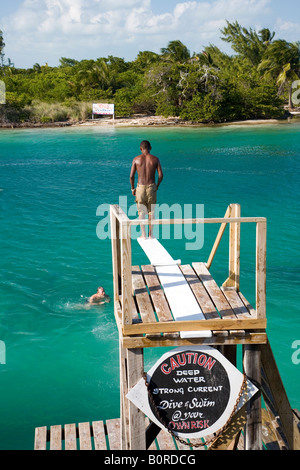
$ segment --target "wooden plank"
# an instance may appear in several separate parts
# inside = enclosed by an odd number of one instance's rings
[[[245,404],[233,417],[228,426],[223,432],[213,443],[209,448],[211,450],[224,450],[228,449],[230,445],[237,435],[239,436],[240,431],[244,428],[246,421],[246,414],[247,404]]]
[[[266,318],[266,230],[267,232],[266,222],[262,223],[258,223],[256,233],[256,310],[258,318]]]
[[[92,450],[91,434],[90,429],[90,425],[87,421],[86,423],[79,423],[78,427],[79,431],[80,450]]]
[[[207,262],[206,265],[209,270],[211,266],[211,265],[223,235],[225,230],[227,226],[227,223],[222,223],[216,238],[212,249]],[[231,213],[231,206],[229,205],[224,216],[224,218],[230,217]]]
[[[251,318],[251,315],[249,311],[243,302],[237,291],[233,288],[230,288],[222,287],[222,291],[230,305],[235,315],[239,318]]]
[[[253,318],[256,317],[256,312],[255,310],[242,293],[239,290],[238,295],[247,309],[249,313]]]
[[[152,265],[147,265],[141,267],[144,278],[149,289],[150,294],[158,320],[162,322],[173,321],[173,318],[169,306],[154,268]]]
[[[119,276],[120,276],[118,259],[120,255],[119,250],[120,252],[120,246],[119,248],[120,243],[119,238],[117,235],[117,224],[119,223],[115,215],[115,211],[111,205],[110,208],[110,218],[111,234],[112,256],[113,277],[114,297],[114,301],[119,301]]]
[[[145,414],[130,401],[129,402],[128,406],[129,416],[129,450],[144,450],[146,447],[145,422]],[[144,370],[144,360],[143,349],[127,349],[127,370],[128,390],[134,387],[143,376]]]
[[[139,243],[151,262],[155,267],[160,283],[164,290],[170,309],[175,320],[183,320],[187,321],[196,320],[205,320],[203,313],[190,288],[184,276],[178,266],[178,262],[174,260],[164,247],[163,247],[157,239],[139,240]],[[200,337],[207,336],[211,336],[211,332],[206,330],[202,332],[200,327],[198,331],[189,332],[189,330],[180,331],[180,337],[196,336]]]
[[[55,450],[53,451],[62,450],[62,426],[60,425],[50,426],[50,450]]]
[[[221,289],[229,303],[233,311],[237,318],[243,318],[248,319],[246,318],[251,318],[251,316],[248,310],[244,304],[235,288],[229,287],[222,287]]]
[[[266,378],[263,368],[262,371],[262,388],[264,400],[266,407],[269,419],[270,424],[275,433],[278,444],[280,450],[286,450],[290,448],[288,443],[277,411],[275,402],[272,393],[266,380]],[[292,410],[293,419],[295,417],[294,410]],[[294,428],[296,432],[297,432],[297,428]]]
[[[47,450],[47,427],[45,426],[43,427],[39,427],[35,429],[35,433],[34,450]]]
[[[236,317],[229,303],[211,275],[204,263],[197,262],[192,264],[195,271],[201,280],[203,284],[210,296],[215,306],[222,318],[231,319],[237,318]]]
[[[156,270],[172,312],[174,319],[177,321],[206,320],[201,309],[192,292],[190,287],[180,269],[177,265],[168,266],[157,266]]]
[[[230,333],[227,336],[215,335],[209,338],[189,338],[185,339],[179,338],[171,339],[163,336],[155,338],[153,336],[149,337],[141,336],[128,337],[126,336],[121,338],[122,346],[125,348],[142,348],[165,347],[173,347],[197,345],[206,345],[217,346],[226,345],[231,346],[239,344],[260,344],[262,345],[267,343],[267,336],[265,332],[247,332],[242,336],[236,333]]]
[[[123,335],[125,336],[142,334],[169,333],[176,331],[189,331],[210,330],[265,330],[266,328],[266,319],[238,319],[235,317],[229,319],[227,318],[220,321],[215,319],[203,321],[204,320],[184,321],[165,322],[145,323],[141,323],[123,326]]]
[[[65,450],[71,450],[69,451],[76,450],[77,450],[76,431],[76,427],[75,423],[71,424],[67,424],[64,426],[65,444]]]
[[[131,261],[132,257],[131,250],[131,239],[130,226],[127,224],[122,224],[121,229],[121,281],[122,303],[122,324],[132,324],[132,282]]]
[[[159,450],[164,450],[168,451],[172,450],[176,450],[176,447],[173,439],[170,433],[166,431],[162,430],[161,430],[157,437],[157,441],[159,448]]]
[[[185,451],[190,451],[192,448],[189,444],[188,442],[184,443],[179,441],[180,440],[176,440],[176,443],[178,450]]]
[[[184,219],[180,218],[176,219],[153,219],[151,223],[153,225],[165,225],[186,224],[190,225],[191,224],[218,224],[227,223],[225,224],[232,223],[264,223],[267,219],[263,217],[228,217],[226,218],[188,218]],[[143,225],[147,225],[149,224],[148,220],[130,219],[130,226]]]
[[[230,223],[229,246],[229,276],[223,285],[227,287],[233,287],[239,291],[240,277],[240,224],[236,223]],[[231,204],[231,214],[232,218],[236,218],[240,217],[240,204]]]
[[[143,323],[152,322],[156,322],[156,319],[151,302],[146,286],[142,273],[139,266],[132,266],[132,283],[139,312]]]
[[[111,419],[106,421],[107,430],[108,434],[109,448],[111,450],[120,450],[120,419]]]
[[[107,450],[106,440],[104,426],[104,422],[102,421],[93,421],[92,424],[93,433],[94,441],[94,446],[95,450]]]
[[[261,347],[262,361],[262,365],[266,378],[266,380],[271,392],[277,414],[279,415],[283,431],[288,442],[290,449],[293,450],[300,449],[300,434],[294,419],[293,412],[290,405],[289,400],[282,382],[276,362],[269,342],[267,344]]]
[[[196,345],[210,345],[212,346],[246,344],[267,344],[267,336],[265,332],[251,332],[247,331],[244,336],[234,332],[229,332],[227,336],[215,335],[209,338],[190,338],[184,339],[180,338],[170,339],[170,337],[161,336],[154,338],[151,334],[151,337],[139,336],[122,336],[121,340],[123,348],[142,348],[165,347],[174,347]]]
[[[280,447],[278,441],[278,436],[276,431],[274,428],[271,417],[267,409],[263,408],[262,411],[262,437],[263,443],[267,450],[280,450]]]
[[[127,363],[127,350],[123,346],[121,341],[119,341],[119,353],[120,375],[120,437],[120,450],[127,450],[129,447],[129,402],[126,398],[128,391],[128,386]]]
[[[197,300],[206,319],[218,319],[220,318],[212,301],[210,297],[202,283],[197,275],[193,269],[190,265],[181,265],[180,268],[191,288]]]
[[[245,430],[245,450],[262,450],[262,428],[261,405],[261,393],[259,392],[247,403],[247,420]],[[257,345],[245,345],[243,348],[243,361],[244,371],[248,378],[259,388],[261,384],[261,348]]]
[[[190,265],[185,265],[180,267],[181,271],[182,271],[194,294],[197,300],[206,319],[217,319],[222,320],[218,313],[209,295],[201,281],[193,269]],[[226,336],[228,335],[228,331],[212,331],[213,335],[219,335]]]

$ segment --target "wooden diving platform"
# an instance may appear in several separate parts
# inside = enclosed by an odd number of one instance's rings
[[[237,354],[241,353],[244,374],[256,385],[258,392],[248,403],[236,412],[209,448],[219,450],[300,449],[300,435],[299,412],[292,409],[285,391],[267,335],[266,302],[266,219],[262,217],[241,217],[239,204],[230,204],[223,218],[203,219],[173,219],[153,220],[152,224],[221,224],[207,261],[197,259],[188,265],[175,260],[157,243],[141,244],[149,260],[147,264],[136,265],[132,263],[132,227],[149,222],[129,218],[118,205],[110,206],[114,300],[114,314],[119,333],[120,385],[120,418],[85,423],[36,428],[34,449],[41,450],[200,450],[207,448],[202,441],[179,440],[153,422],[127,398],[128,392],[145,376],[144,349],[152,347],[170,347],[206,345],[213,346],[236,366]],[[255,302],[253,307],[240,290],[240,224],[256,224],[255,268]],[[220,286],[213,278],[210,268],[227,225],[229,229],[228,277]],[[243,345],[238,351],[237,345]]]
[[[159,220],[151,222],[156,224],[173,223],[221,223],[220,229],[207,262],[196,261],[189,265],[174,260],[159,243],[139,242],[149,259],[150,265],[131,266],[131,227],[141,222],[137,220],[129,220],[119,206],[111,206],[111,219],[113,262],[115,315],[121,341],[124,348],[140,348],[156,346],[179,346],[193,344],[225,345],[246,344],[263,344],[267,343],[266,324],[266,218],[240,218],[240,205],[230,205],[227,210],[224,217],[219,219]],[[256,260],[256,304],[255,309],[240,291],[240,223],[255,223],[257,227]],[[230,225],[229,278],[220,286],[216,283],[209,270],[224,232],[227,225]],[[173,284],[172,292],[168,292],[168,286]]]
[[[175,321],[167,299],[160,283],[154,267],[150,265],[132,267],[132,324],[122,326],[122,300],[116,301],[115,308],[116,320],[122,340],[123,347],[179,346],[193,344],[208,344],[212,345],[233,344],[264,344],[268,341],[265,330],[267,321],[258,318],[254,309],[242,294],[233,288],[219,287],[208,271],[205,263],[193,263],[193,265],[181,265],[180,269],[205,316],[205,320],[185,321]],[[196,333],[200,330],[213,332],[210,336],[199,337]],[[189,331],[189,338],[181,338],[180,332]],[[194,338],[192,329],[195,333]]]

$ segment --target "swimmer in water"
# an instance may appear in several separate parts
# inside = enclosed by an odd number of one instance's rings
[[[93,304],[102,304],[110,302],[110,300],[108,296],[107,296],[103,287],[98,287],[97,292],[97,293],[92,296],[88,299],[88,303]]]

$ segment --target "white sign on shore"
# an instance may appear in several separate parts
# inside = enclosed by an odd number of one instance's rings
[[[115,110],[115,105],[113,104],[95,103],[93,104],[93,108],[92,115],[93,113],[93,118],[94,120],[94,115],[112,115],[114,118]]]

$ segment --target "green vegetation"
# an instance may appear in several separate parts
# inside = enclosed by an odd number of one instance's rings
[[[6,104],[0,106],[0,122],[50,122],[71,120],[78,121],[91,117],[92,102],[116,103],[116,115],[120,117],[135,114],[174,116],[193,122],[223,122],[236,120],[278,118],[283,117],[285,113],[284,105],[292,106],[292,84],[300,75],[300,42],[292,43],[279,39],[274,39],[275,33],[265,28],[258,32],[244,28],[236,22],[228,23],[221,31],[223,40],[231,45],[234,54],[228,55],[212,44],[200,52],[192,54],[179,40],[169,42],[167,48],[162,48],[160,55],[150,51],[139,52],[135,60],[128,62],[121,58],[111,56],[94,60],[77,60],[62,57],[58,67],[35,64],[29,69],[16,69],[11,62],[5,63],[3,34],[0,30],[0,80],[4,80],[6,87]]]

